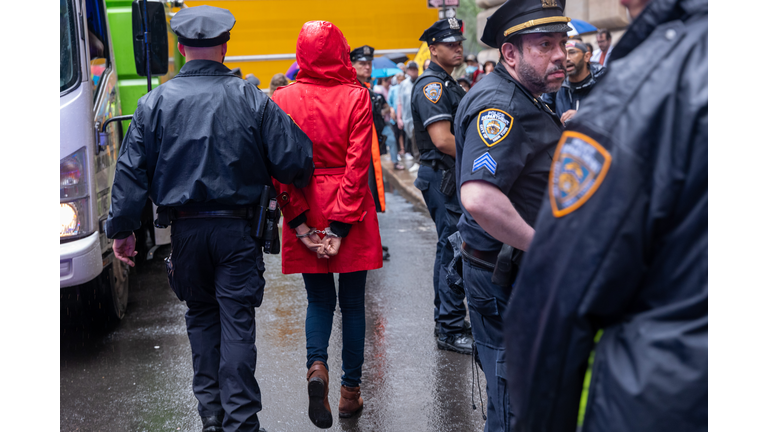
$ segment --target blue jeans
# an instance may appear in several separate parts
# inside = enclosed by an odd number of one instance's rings
[[[462,331],[466,310],[463,302],[464,296],[456,293],[446,284],[447,269],[453,259],[453,250],[447,238],[458,230],[457,225],[461,212],[457,194],[448,197],[439,190],[442,180],[443,170],[432,169],[430,161],[426,161],[419,167],[418,176],[414,184],[422,193],[431,217],[435,223],[438,237],[435,262],[433,269],[433,284],[435,293],[434,304],[434,320],[440,324],[440,332],[447,334],[457,334]]]
[[[488,401],[485,432],[507,432],[513,429],[515,418],[510,406],[506,375],[506,351],[502,318],[506,310],[512,289],[501,287],[491,282],[493,272],[473,265],[464,257],[463,262],[463,276],[472,327],[472,332],[478,354],[487,382],[486,390]]]
[[[367,271],[339,274],[339,286],[338,301],[342,316],[342,384],[349,387],[360,386],[364,357],[365,323],[365,286]],[[321,361],[327,367],[327,351],[332,328],[337,299],[335,285],[332,272],[324,274],[302,274],[307,292],[308,304],[305,328],[307,353],[307,369],[316,361]]]

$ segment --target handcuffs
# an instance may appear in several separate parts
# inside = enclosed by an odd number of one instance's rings
[[[323,230],[318,230],[312,227],[309,227],[309,231],[305,234],[301,235],[297,233],[295,234],[298,239],[306,238],[314,234],[323,234],[328,237],[336,238],[340,238],[340,236],[333,232],[330,227],[327,227]]]

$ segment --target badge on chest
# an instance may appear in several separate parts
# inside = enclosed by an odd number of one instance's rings
[[[487,109],[480,112],[477,122],[477,127],[479,135],[488,147],[492,147],[504,139],[508,134],[511,129],[513,122],[513,117],[503,111],[496,109]]]
[[[442,84],[438,82],[435,82],[428,84],[424,87],[423,91],[425,96],[429,100],[433,103],[437,103],[442,95]]]

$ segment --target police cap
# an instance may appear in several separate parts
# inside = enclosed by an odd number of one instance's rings
[[[211,47],[224,44],[230,39],[230,32],[236,21],[230,10],[204,5],[182,9],[174,15],[170,22],[171,28],[178,37],[178,41],[183,45],[191,47]]]
[[[359,61],[372,61],[374,53],[375,48],[366,45],[353,49],[350,53],[350,58],[352,62]]]
[[[462,20],[454,18],[447,18],[449,19],[440,20],[434,23],[434,24],[424,31],[419,40],[425,42],[429,45],[432,45],[436,43],[446,43],[462,41],[466,40],[462,33],[461,29],[463,24]]]
[[[548,33],[567,32],[572,30],[567,24],[571,19],[564,16],[565,0],[508,0],[488,18],[481,40],[484,43],[493,48],[499,48],[509,36],[531,33]]]

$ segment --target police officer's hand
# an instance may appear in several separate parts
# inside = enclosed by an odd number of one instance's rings
[[[342,238],[338,237],[326,236],[323,240],[325,250],[325,254],[330,257],[330,256],[334,256],[338,254],[340,247]]]
[[[563,113],[563,114],[561,117],[561,122],[564,123],[572,118],[577,112],[576,110],[572,109]]]
[[[313,233],[309,236],[300,238],[301,242],[310,250],[316,253],[318,258],[329,258],[324,252],[324,246],[323,241],[317,233]],[[307,233],[310,229],[304,222],[296,228],[296,233],[299,235],[303,235]]]
[[[131,267],[135,267],[135,263],[130,259],[139,253],[135,250],[135,237],[133,233],[130,236],[124,239],[115,239],[113,245],[113,250],[116,258]]]

